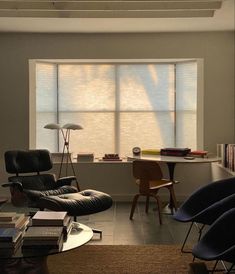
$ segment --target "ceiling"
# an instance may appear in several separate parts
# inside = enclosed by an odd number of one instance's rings
[[[168,32],[191,31],[214,31],[235,30],[234,16],[235,10],[234,0],[132,0],[35,0],[0,0],[0,32],[79,32],[83,33],[102,32]]]

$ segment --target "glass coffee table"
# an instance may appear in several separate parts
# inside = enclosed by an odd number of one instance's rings
[[[68,251],[79,247],[90,241],[93,235],[92,229],[87,226],[80,223],[74,223],[74,227],[69,234],[66,241],[64,241],[62,249],[60,251],[54,250],[40,249],[33,249],[27,252],[23,252],[21,246],[16,250],[14,254],[8,254],[8,252],[4,252],[4,248],[0,254],[0,274],[16,274],[20,273],[31,274],[50,274],[47,265],[47,257],[50,255],[56,254]]]

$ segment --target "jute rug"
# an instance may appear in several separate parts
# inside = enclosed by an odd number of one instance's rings
[[[99,273],[112,274],[126,273],[131,274],[141,273],[176,274],[184,274],[188,273],[189,263],[192,262],[192,254],[181,254],[179,246],[169,245],[92,245],[86,245],[77,249],[48,257],[48,266],[51,274],[76,274],[80,273],[85,274],[95,274]]]

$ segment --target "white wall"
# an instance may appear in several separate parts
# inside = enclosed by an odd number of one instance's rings
[[[119,59],[128,59],[151,58],[155,59],[172,58],[202,58],[204,62],[204,148],[215,153],[217,143],[234,143],[234,32],[196,32],[192,33],[108,34],[44,34],[0,33],[0,115],[1,119],[0,152],[0,179],[3,183],[7,177],[4,167],[3,155],[6,150],[13,149],[27,149],[29,145],[29,71],[28,60],[40,58],[63,59]],[[130,180],[130,169],[128,165],[124,168],[92,165],[79,167],[81,180],[94,182],[104,190],[111,191],[116,195],[122,195],[135,190],[132,186],[128,185]],[[211,175],[210,167],[188,167],[178,166],[176,170],[176,176],[182,183],[176,186],[176,194],[184,196],[191,192],[195,187],[208,181]],[[0,196],[4,191],[0,189]]]

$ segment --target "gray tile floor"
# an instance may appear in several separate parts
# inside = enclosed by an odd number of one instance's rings
[[[176,222],[172,217],[172,215],[163,214],[163,224],[159,225],[157,213],[154,209],[156,204],[151,204],[149,210],[149,214],[145,214],[144,203],[139,203],[136,208],[133,220],[129,220],[129,216],[131,207],[131,203],[127,202],[114,202],[113,206],[109,210],[91,215],[78,217],[78,221],[93,228],[100,229],[103,231],[103,235],[102,240],[99,239],[98,234],[94,236],[92,241],[88,244],[117,245],[131,245],[154,244],[181,244],[186,234],[189,224]],[[15,211],[26,212],[29,210],[25,208],[15,208],[10,203],[6,203],[1,208],[2,211]],[[189,245],[195,243],[198,234],[196,228],[195,228],[189,240]]]
[[[163,225],[159,224],[157,213],[154,209],[156,204],[151,204],[148,215],[145,212],[144,203],[139,203],[136,208],[133,220],[129,220],[129,216],[131,207],[131,203],[125,202],[115,202],[109,210],[89,216],[79,217],[79,221],[91,227],[103,230],[103,237],[101,241],[95,239],[89,243],[92,244],[130,245],[155,244],[181,244],[186,234],[189,224],[176,222],[171,215],[163,214]],[[188,242],[189,245],[195,242],[198,234],[196,228],[194,228]]]

